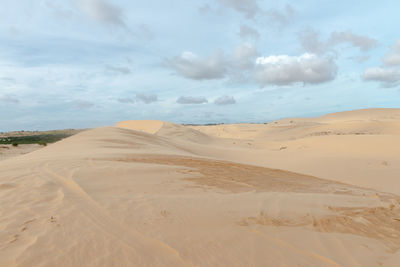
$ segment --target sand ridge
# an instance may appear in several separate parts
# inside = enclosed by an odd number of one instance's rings
[[[181,141],[186,141],[198,143],[206,143],[211,141],[212,137],[205,134],[201,132],[185,126],[168,122],[153,120],[133,120],[131,121],[125,121],[117,123],[114,127],[117,127],[137,131],[144,132],[152,134],[170,139],[178,139]]]
[[[114,126],[116,127],[128,129],[132,130],[145,132],[147,133],[154,134],[160,129],[163,127],[164,123],[163,121],[153,120],[129,120],[127,121],[123,121],[119,122]]]

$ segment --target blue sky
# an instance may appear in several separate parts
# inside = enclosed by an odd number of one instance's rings
[[[310,0],[290,1],[222,0],[172,1],[92,0],[3,0],[0,15],[0,131],[96,127],[130,119],[160,119],[178,123],[263,122],[285,117],[314,116],[337,111],[375,107],[400,107],[400,40],[398,11],[400,7],[399,1],[344,1]]]

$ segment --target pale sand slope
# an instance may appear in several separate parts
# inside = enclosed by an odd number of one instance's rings
[[[330,114],[317,118],[297,119],[287,119],[266,124],[244,124],[191,127],[208,134],[219,137],[241,139],[242,143],[246,142],[248,147],[244,149],[238,145],[237,141],[233,139],[231,148],[213,155],[225,159],[245,163],[288,170],[374,189],[393,193],[400,194],[400,109],[368,109]],[[237,153],[230,150],[237,150]]]
[[[352,170],[354,176],[351,185],[290,172],[260,167],[287,160],[290,168],[295,166],[293,158],[276,157],[279,153],[305,158],[306,152],[296,152],[289,144],[287,149],[272,151],[272,147],[282,145],[277,140],[295,133],[312,131],[305,126],[303,131],[291,126],[286,129],[273,126],[249,140],[212,137],[191,128],[169,123],[143,121],[118,125],[131,128],[105,127],[84,132],[29,154],[0,162],[0,266],[397,266],[400,259],[400,196],[357,186],[363,179],[355,179],[356,170]],[[372,142],[361,139],[367,135],[325,136],[298,137],[290,142],[312,140],[309,159],[315,159],[320,152],[321,162],[308,165],[318,170],[325,153],[337,155],[336,162],[332,163],[333,157],[325,156],[326,166],[333,168],[345,157],[348,163],[363,161],[365,156],[360,149],[348,155],[346,150],[338,148],[332,142],[343,142],[333,138],[354,137],[353,143]],[[364,150],[374,159],[385,156],[388,163],[395,160],[395,149],[388,145],[389,152]],[[385,136],[373,135],[389,142],[398,142],[395,134]],[[390,172],[381,172],[381,185],[392,181],[385,176]],[[383,185],[387,189],[398,187],[397,183]],[[329,146],[320,138],[328,138]],[[394,168],[394,164],[387,164],[387,169]],[[236,162],[247,162],[253,165],[240,164]],[[304,158],[297,159],[306,162]]]
[[[0,144],[0,161],[3,160],[13,157],[14,157],[29,153],[39,149],[44,147],[38,144],[20,144],[16,147],[8,144]]]

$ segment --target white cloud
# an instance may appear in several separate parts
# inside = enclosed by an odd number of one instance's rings
[[[311,29],[309,29],[299,32],[298,36],[303,49],[307,52],[318,54],[323,54],[327,52],[333,48],[338,45],[347,43],[354,47],[360,48],[360,51],[365,52],[369,51],[376,47],[378,44],[377,40],[369,37],[355,34],[350,31],[336,32],[332,32],[328,40],[326,41],[321,41],[319,33]]]
[[[386,55],[384,59],[383,60],[385,64],[385,65],[392,66],[400,65],[400,53],[398,54],[393,53]]]
[[[236,102],[235,98],[233,96],[223,95],[225,96],[218,97],[214,102],[215,104],[220,105],[226,105],[235,104]]]
[[[400,65],[400,39],[393,48],[391,52],[386,55],[383,59],[384,64],[390,66],[395,66]]]
[[[348,43],[355,47],[359,48],[360,50],[365,52],[369,51],[377,46],[377,42],[376,40],[366,36],[363,36],[355,34],[350,31],[346,31],[342,32],[332,32],[329,40],[328,43],[334,46],[335,45],[343,43]]]
[[[243,43],[235,48],[235,50],[228,56],[224,56],[222,52],[217,52],[207,57],[203,58],[191,52],[184,52],[179,56],[168,59],[165,60],[165,65],[175,71],[179,75],[186,78],[197,80],[202,80],[221,79],[227,77],[234,81],[242,81],[246,79],[248,72],[254,68],[254,62],[258,55],[257,47],[250,43]]]
[[[249,43],[243,43],[235,48],[229,59],[226,63],[227,65],[227,75],[231,82],[238,83],[249,81],[249,78],[251,78],[251,74],[254,69],[256,59],[259,55],[257,49],[253,44]]]
[[[232,56],[233,60],[232,64],[239,68],[240,69],[248,69],[253,67],[254,65],[254,61],[258,55],[258,53],[257,49],[253,44],[249,43],[245,43],[236,47],[234,51]]]
[[[104,0],[77,0],[79,6],[83,12],[85,12],[88,17],[98,22],[111,25],[118,26],[126,27],[123,17],[123,12],[121,8]]]
[[[137,93],[136,96],[137,99],[145,103],[146,104],[150,104],[150,103],[158,101],[158,96],[155,94],[151,94]]]
[[[280,85],[286,85],[301,82],[305,84],[314,84],[329,81],[336,77],[337,67],[333,59],[329,57],[325,57],[307,53],[299,56],[275,55],[264,57],[260,57],[256,47],[253,44],[245,43],[238,46],[229,57],[225,58],[217,54],[206,58],[201,58],[190,52],[184,52],[181,56],[170,59],[166,61],[166,65],[174,70],[180,75],[184,77],[196,80],[229,78],[232,82],[242,82],[252,80],[261,85],[271,84]]]
[[[373,81],[380,82],[383,87],[390,87],[397,86],[400,82],[400,68],[397,66],[400,66],[400,41],[398,41],[388,54],[383,57],[382,61],[385,66],[381,67],[374,67],[366,69],[362,76],[363,80],[368,81]]]
[[[261,37],[260,36],[259,32],[255,29],[249,26],[245,25],[241,25],[240,28],[240,30],[238,34],[242,39],[252,39],[257,40]]]
[[[328,45],[320,40],[320,34],[316,31],[311,29],[307,29],[302,31],[298,33],[298,37],[301,45],[306,52],[318,54],[322,54],[326,52],[328,48]]]
[[[224,77],[226,73],[226,63],[224,57],[222,53],[218,51],[211,55],[205,58],[202,58],[195,54],[187,51],[178,56],[165,60],[165,65],[169,67],[174,70],[180,75],[186,78],[197,80],[219,79]]]
[[[400,80],[400,71],[396,69],[392,69],[377,67],[375,68],[369,68],[364,72],[363,76],[362,76],[364,80],[369,81],[376,81],[381,82],[384,86],[388,87],[396,85]]]
[[[255,80],[261,85],[273,84],[276,85],[289,85],[294,83],[315,84],[326,82],[335,78],[337,71],[337,66],[331,58],[318,57],[317,55],[305,53],[305,54],[298,56],[279,55],[277,56],[259,57],[256,61],[256,67],[254,75]]]
[[[186,96],[182,96],[177,99],[177,103],[182,104],[201,104],[208,103],[208,100],[204,97],[198,97]]]

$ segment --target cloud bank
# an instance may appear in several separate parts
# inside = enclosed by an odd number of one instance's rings
[[[369,51],[377,46],[377,40],[374,39],[367,36],[358,35],[353,33],[350,31],[345,31],[343,32],[334,32],[332,33],[328,42],[329,45],[334,46],[338,44],[346,43],[350,44],[355,47],[359,48],[361,51],[365,52]]]
[[[364,72],[363,77],[366,80],[372,80],[384,82],[389,83],[394,83],[400,81],[400,71],[395,69],[389,69],[378,67],[374,67],[376,68],[369,68]]]
[[[384,66],[378,67],[374,67],[366,69],[362,76],[363,80],[368,81],[373,81],[380,82],[383,87],[392,87],[396,86],[400,84],[400,41],[398,41],[388,54],[385,55],[382,60]]]
[[[400,40],[399,40],[392,49],[383,59],[384,64],[388,66],[399,66],[400,64]]]
[[[208,103],[208,100],[204,97],[198,97],[186,96],[182,96],[178,98],[176,102],[180,104],[201,104]]]
[[[369,37],[356,34],[350,31],[336,32],[332,32],[329,37],[327,41],[321,41],[319,33],[311,29],[309,29],[299,32],[298,37],[302,47],[307,52],[318,54],[323,54],[334,48],[335,46],[343,44],[349,44],[354,47],[358,48],[361,52],[367,52],[375,48],[378,44],[377,40]]]
[[[254,65],[255,60],[259,54],[256,47],[253,44],[249,43],[245,43],[240,45],[235,48],[231,57],[231,62],[229,62],[229,65],[234,68],[237,68],[242,70],[247,69],[251,69]]]
[[[137,92],[136,97],[139,101],[141,101],[146,104],[151,104],[149,103],[157,102],[158,100],[158,96],[155,94],[150,94],[138,93]]]
[[[255,82],[261,86],[270,85],[275,85],[279,86],[297,83],[310,84],[316,84],[330,81],[336,77],[337,71],[337,65],[331,57],[316,55],[317,54],[306,53],[299,56],[277,55],[273,55],[265,57],[260,57],[256,47],[248,42],[240,45],[227,57],[218,56],[213,55],[202,58],[190,52],[185,52],[180,56],[168,60],[166,65],[171,68],[179,75],[183,77],[195,80],[220,79],[228,77],[231,81],[236,82],[250,81]]]
[[[214,102],[216,105],[228,105],[235,104],[236,102],[235,98],[232,96],[225,95],[220,97],[216,98]]]
[[[293,56],[283,55],[263,57],[257,58],[256,63],[255,80],[262,86],[270,84],[279,85],[288,85],[296,83],[311,84],[316,84],[326,82],[334,79],[337,72],[337,67],[334,61],[330,58],[319,57],[313,54],[306,53],[299,56]]]
[[[197,80],[204,80],[224,78],[226,72],[225,60],[222,53],[218,51],[211,55],[205,58],[202,58],[195,54],[191,52],[186,51],[179,56],[174,57],[170,59],[165,59],[165,65],[170,68],[174,70],[178,74],[186,78]]]

